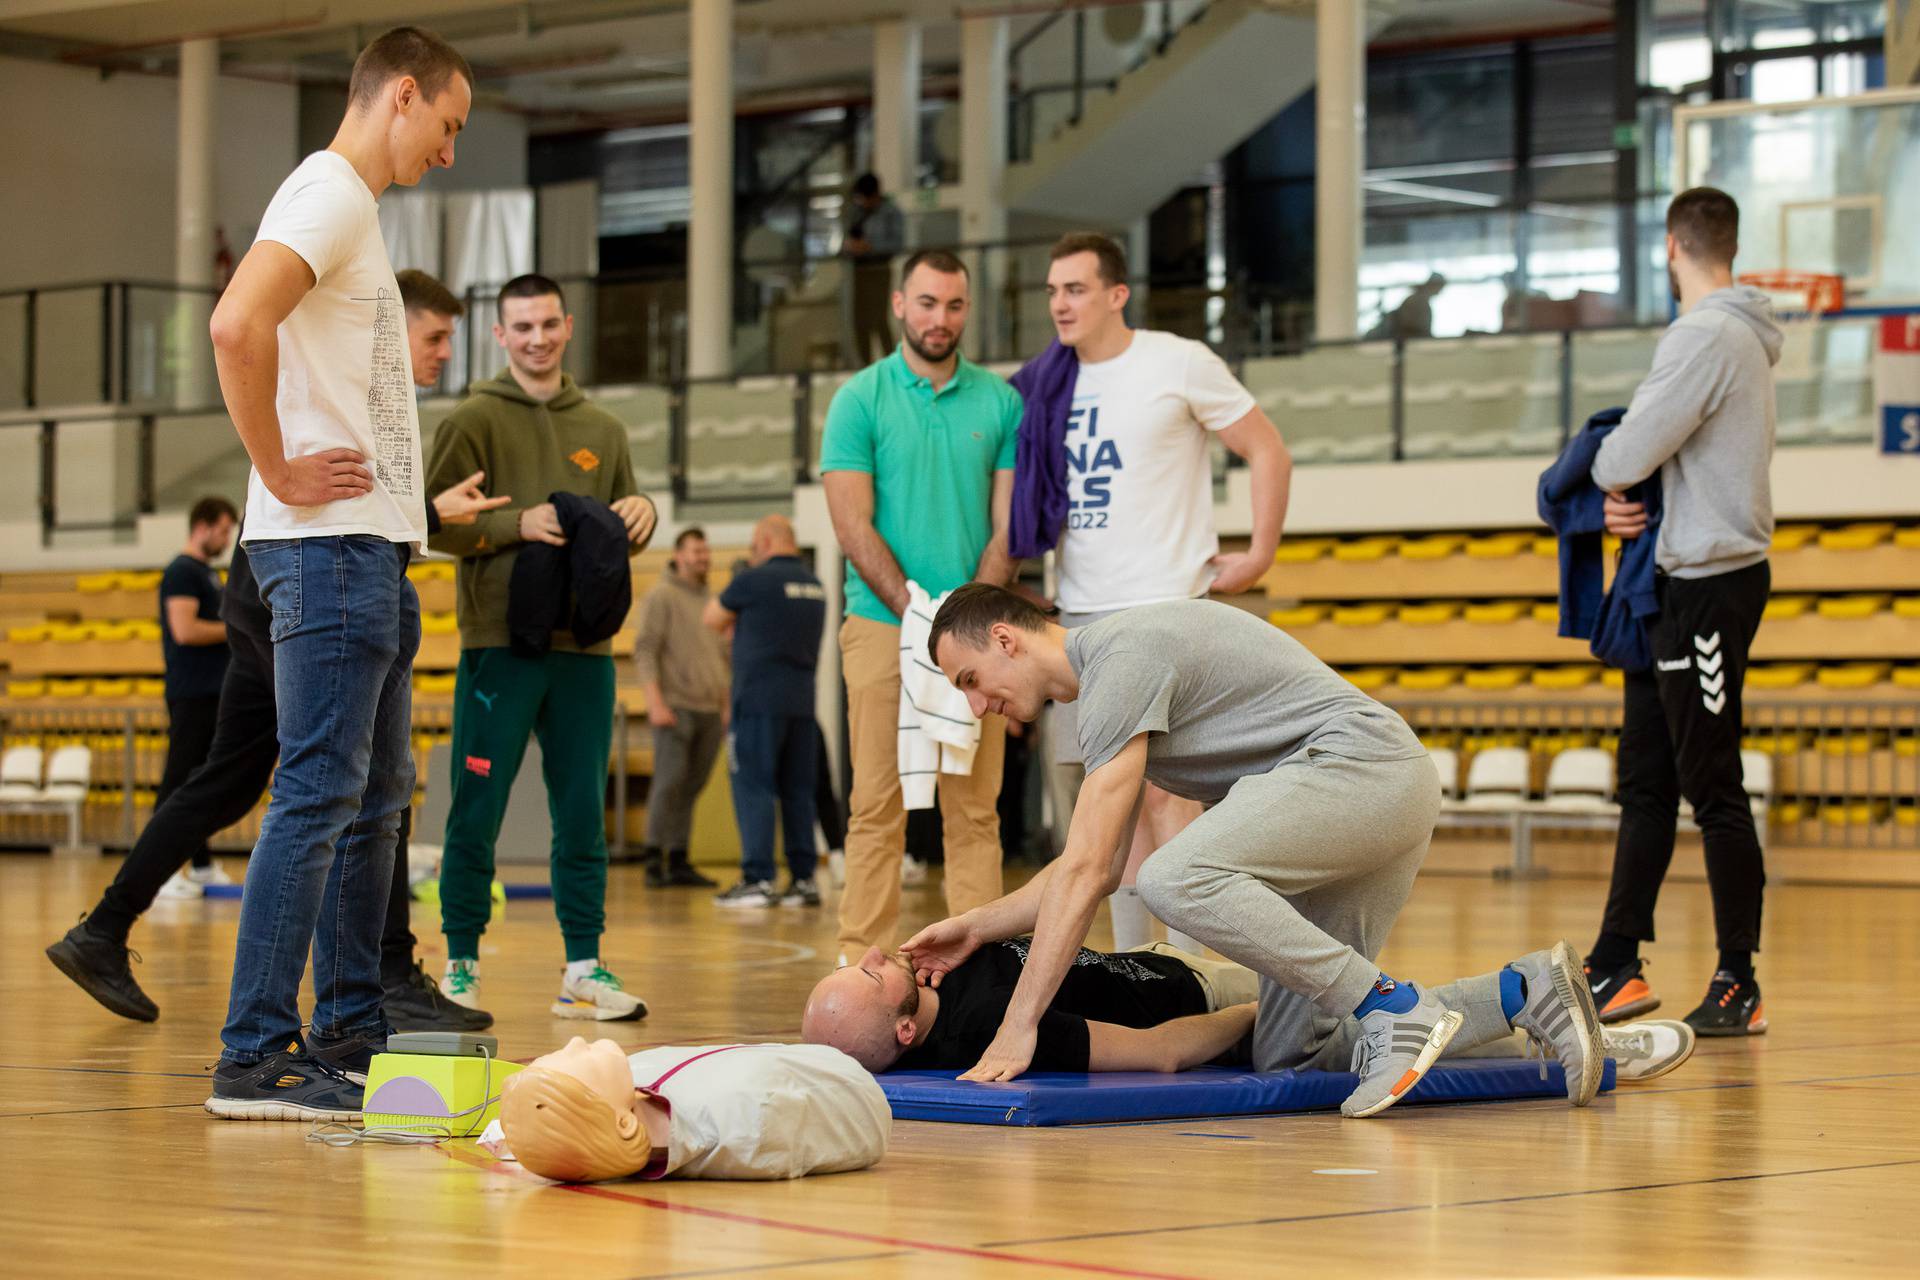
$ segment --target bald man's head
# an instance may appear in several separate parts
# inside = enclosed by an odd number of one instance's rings
[[[757,565],[774,556],[797,554],[798,549],[795,531],[789,519],[781,514],[770,514],[760,519],[755,526],[750,541],[750,559]]]

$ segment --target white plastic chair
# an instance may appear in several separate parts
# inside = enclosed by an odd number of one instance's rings
[[[84,801],[91,781],[91,750],[83,745],[71,745],[58,748],[48,762],[43,798],[53,801]]]
[[[0,802],[31,802],[39,799],[42,776],[43,752],[38,746],[14,746],[6,749],[0,757]]]
[[[1441,793],[1443,800],[1451,800],[1456,796],[1459,784],[1459,757],[1455,750],[1448,748],[1429,748],[1429,755],[1439,776]]]
[[[1557,753],[1549,767],[1544,799],[1530,807],[1537,813],[1618,817],[1619,808],[1612,800],[1614,788],[1614,759],[1611,753],[1597,748],[1574,748]]]
[[[1464,798],[1457,802],[1457,809],[1472,811],[1497,811],[1517,809],[1527,798],[1530,786],[1530,758],[1528,752],[1520,748],[1492,748],[1475,753],[1468,768]]]

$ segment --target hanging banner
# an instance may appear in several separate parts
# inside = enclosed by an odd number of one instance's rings
[[[1879,349],[1875,362],[1875,391],[1881,453],[1920,455],[1920,313],[1882,316]]]

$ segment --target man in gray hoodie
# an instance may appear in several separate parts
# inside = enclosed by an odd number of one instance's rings
[[[1709,187],[1676,195],[1667,215],[1669,268],[1680,315],[1662,338],[1624,419],[1598,452],[1590,475],[1606,493],[1605,526],[1624,540],[1648,533],[1647,512],[1619,495],[1658,471],[1664,505],[1656,549],[1658,612],[1651,630],[1654,671],[1627,674],[1617,782],[1622,811],[1609,896],[1598,940],[1587,961],[1588,978],[1603,1023],[1639,1016],[1660,1004],[1642,974],[1637,944],[1654,940],[1654,906],[1673,853],[1679,799],[1687,797],[1702,831],[1720,958],[1705,999],[1685,1020],[1701,1035],[1759,1034],[1768,1026],[1751,958],[1758,945],[1765,869],[1740,761],[1742,682],[1770,588],[1768,553],[1773,527],[1769,474],[1776,427],[1773,374],[1783,341],[1765,294],[1733,282],[1739,211],[1732,197]]]

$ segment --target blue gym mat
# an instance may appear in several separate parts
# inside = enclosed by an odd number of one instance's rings
[[[951,1071],[899,1071],[876,1076],[896,1119],[1030,1127],[1297,1112],[1337,1108],[1358,1080],[1352,1073],[1286,1071],[1262,1073],[1224,1068],[1200,1068],[1178,1073],[1033,1073],[1005,1083],[960,1082]],[[1562,1066],[1550,1061],[1543,1081],[1538,1059],[1463,1059],[1432,1068],[1402,1105],[1456,1101],[1510,1100],[1566,1096]],[[1614,1062],[1607,1060],[1600,1090],[1611,1091],[1615,1083]]]

